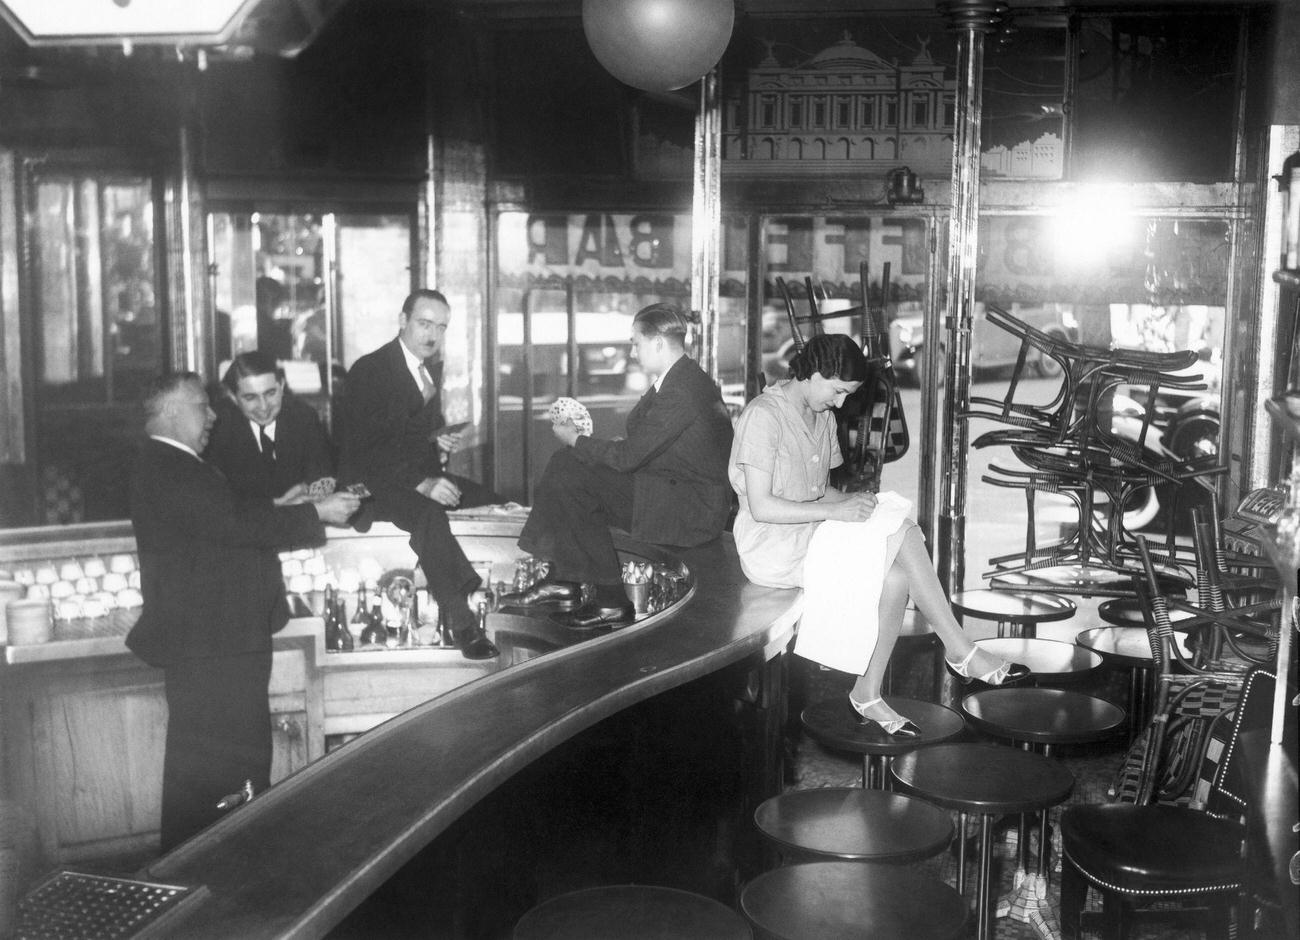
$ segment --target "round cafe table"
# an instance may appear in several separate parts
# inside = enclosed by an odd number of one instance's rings
[[[1014,591],[987,589],[982,588],[955,592],[951,595],[950,602],[955,611],[965,616],[997,623],[998,637],[1036,638],[1038,624],[1068,619],[1076,613],[1076,605],[1068,599],[1056,594],[1038,591]]]
[[[1142,626],[1112,626],[1094,628],[1080,632],[1075,639],[1077,644],[1100,655],[1108,666],[1129,669],[1129,740],[1137,735],[1149,720],[1155,697],[1156,675],[1153,656],[1146,629]],[[1190,658],[1192,654],[1186,647],[1186,636],[1175,632],[1174,640],[1183,656]]]
[[[985,733],[1006,739],[1047,756],[1055,745],[1092,742],[1108,738],[1125,723],[1125,711],[1108,701],[1075,691],[1049,688],[1024,687],[1020,688],[994,688],[972,694],[963,699],[961,707],[973,727]],[[1020,816],[1018,847],[1018,866],[1013,889],[998,902],[997,917],[1007,916],[1032,925],[1044,940],[1061,936],[1055,914],[1047,900],[1050,871],[1050,844],[1047,807],[1039,810],[1039,852],[1037,872],[1029,872],[1027,815]]]
[[[1105,623],[1117,626],[1128,626],[1145,627],[1145,617],[1141,602],[1135,597],[1111,598],[1101,603],[1097,610],[1098,615]],[[1179,621],[1189,619],[1195,615],[1187,611],[1171,610],[1169,612],[1171,622],[1176,625]]]
[[[1074,786],[1074,777],[1059,761],[1036,753],[993,745],[946,743],[903,754],[892,763],[890,772],[899,788],[957,812],[961,863],[958,868],[957,893],[965,893],[966,821],[969,814],[979,815],[981,829],[980,856],[976,887],[977,940],[988,940],[992,930],[992,820],[997,815],[1037,812],[1066,800]]]
[[[1036,684],[1047,682],[1069,682],[1084,678],[1102,665],[1102,658],[1099,654],[1068,642],[1034,638],[1008,638],[976,639],[975,644],[995,656],[1011,662],[1021,663],[1029,667],[1031,674],[1025,682]],[[972,691],[989,687],[977,680],[970,680]]]
[[[802,725],[811,736],[827,748],[855,752],[863,755],[862,787],[866,788],[887,789],[890,784],[888,765],[895,757],[917,748],[950,740],[962,732],[965,726],[963,718],[957,711],[937,704],[904,697],[886,696],[888,704],[919,727],[922,733],[919,737],[905,738],[890,736],[877,724],[860,722],[844,693],[808,706],[801,714]]]
[[[952,842],[953,828],[950,813],[921,799],[896,793],[853,787],[824,787],[795,790],[769,798],[757,807],[753,819],[762,838],[777,850],[783,861],[833,860],[908,863],[933,857]]]

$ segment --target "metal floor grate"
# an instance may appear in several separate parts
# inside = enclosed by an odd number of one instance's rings
[[[19,904],[16,940],[96,940],[148,936],[163,936],[162,925],[188,898],[197,897],[201,892],[189,887],[146,882],[64,870],[56,872],[35,887]]]

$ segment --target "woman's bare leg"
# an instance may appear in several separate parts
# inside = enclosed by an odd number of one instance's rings
[[[972,675],[985,675],[998,667],[1002,660],[992,654],[976,648],[953,615],[950,604],[937,577],[919,530],[910,527],[898,552],[893,567],[905,572],[911,596],[918,609],[935,631],[944,645],[946,658],[953,663],[960,663],[973,649],[977,650],[969,668]]]
[[[850,694],[857,703],[865,703],[880,697],[885,674],[900,631],[908,597],[908,582],[906,574],[895,563],[885,575],[879,606],[879,625],[876,645],[865,673],[857,679]]]

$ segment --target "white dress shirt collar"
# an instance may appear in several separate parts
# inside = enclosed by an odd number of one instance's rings
[[[153,439],[169,445],[189,454],[197,459],[201,459],[198,453],[194,451],[191,447],[174,439],[160,435],[149,435]]]

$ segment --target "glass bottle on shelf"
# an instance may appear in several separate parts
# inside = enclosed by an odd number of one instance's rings
[[[379,598],[375,597],[371,602],[371,606],[367,613],[365,626],[362,631],[361,640],[362,646],[382,646],[386,645],[387,634],[383,621]]]
[[[336,598],[335,602],[337,607],[335,619],[338,626],[339,642],[338,650],[342,652],[352,651],[355,647],[354,639],[349,629],[348,625],[345,602],[341,592],[336,592]]]
[[[355,610],[348,627],[355,640],[361,643],[361,636],[369,622],[368,615],[368,600],[367,585],[363,582],[359,582],[357,588],[357,597]]]
[[[336,609],[334,599],[334,590],[332,585],[328,585],[325,591],[323,615],[324,625],[324,644],[327,651],[331,651],[337,649],[338,639],[337,634],[339,629],[336,618]]]

